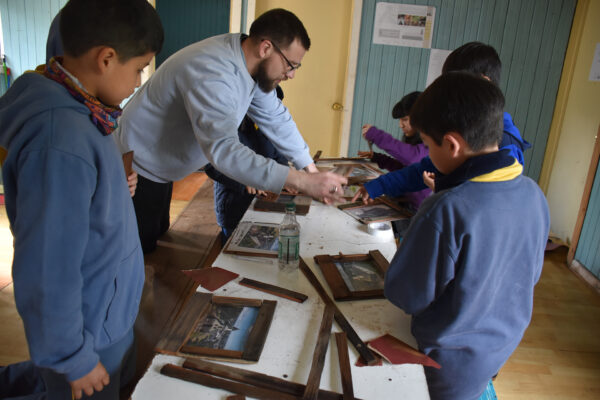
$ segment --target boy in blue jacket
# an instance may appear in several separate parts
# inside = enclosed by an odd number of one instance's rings
[[[427,188],[424,179],[423,173],[427,171],[439,175],[429,156],[425,158],[400,170],[393,171],[369,182],[355,195],[352,201],[356,201],[359,197],[365,202],[371,198],[375,198],[384,194],[395,197],[422,190]],[[454,71],[468,71],[484,77],[498,86],[500,82],[501,68],[501,61],[496,51],[493,47],[480,42],[469,42],[454,50],[445,61],[442,69],[442,73]],[[524,159],[523,152],[532,146],[522,138],[518,129],[514,124],[509,113],[503,112],[503,133],[499,145],[501,149],[508,149],[511,155],[518,160],[520,164],[524,166]]]
[[[13,281],[16,306],[23,320],[32,361],[39,367],[46,386],[48,399],[81,398],[84,394],[93,398],[118,398],[121,374],[132,353],[134,323],[137,313],[144,280],[144,262],[137,231],[135,215],[120,154],[111,135],[121,111],[117,105],[140,85],[141,73],[162,46],[163,32],[157,13],[146,0],[70,0],[61,11],[60,26],[64,57],[58,57],[19,78],[0,100],[0,145],[8,151],[2,167],[6,200],[6,207],[14,239]]]
[[[431,399],[478,399],[492,376],[496,374],[517,346],[531,318],[534,286],[540,277],[545,245],[549,229],[549,214],[545,197],[535,182],[522,174],[522,165],[506,150],[498,150],[502,129],[504,98],[498,87],[479,76],[464,72],[445,73],[423,92],[411,111],[411,123],[419,130],[434,165],[444,175],[436,176],[435,193],[423,202],[389,267],[385,279],[385,297],[412,316],[411,330],[421,350],[440,364],[442,369],[425,368]]]

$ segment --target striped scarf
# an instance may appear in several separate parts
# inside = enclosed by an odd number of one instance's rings
[[[47,64],[38,66],[35,70],[48,78],[57,82],[66,88],[71,95],[78,101],[84,104],[91,112],[90,117],[93,123],[100,131],[105,136],[111,134],[117,126],[117,118],[122,114],[122,109],[119,107],[108,106],[102,103],[100,100],[86,92],[83,88],[64,72],[59,65],[63,58],[60,57],[54,57]]]

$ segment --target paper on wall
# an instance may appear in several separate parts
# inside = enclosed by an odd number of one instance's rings
[[[376,7],[373,35],[373,43],[400,46],[430,48],[431,44],[435,14],[435,7],[379,2]]]

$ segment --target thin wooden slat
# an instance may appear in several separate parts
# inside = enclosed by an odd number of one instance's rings
[[[269,389],[279,390],[285,393],[299,397],[304,393],[305,385],[289,381],[257,372],[234,367],[227,365],[213,363],[203,360],[193,359],[187,359],[183,364],[183,368],[194,369],[209,374],[251,385]],[[342,394],[320,389],[318,398],[321,400],[342,400]]]
[[[238,282],[241,285],[265,292],[271,294],[294,301],[300,303],[302,303],[309,297],[301,293],[277,286],[254,280],[248,278],[244,278]]]
[[[258,361],[266,340],[267,335],[272,321],[276,305],[276,301],[263,300],[257,317],[251,331],[248,336],[242,358],[249,361]]]
[[[335,334],[336,344],[338,352],[340,371],[342,381],[343,395],[343,400],[354,400],[354,395],[351,371],[350,363],[349,358],[347,341],[345,333],[341,332],[336,332]]]
[[[368,349],[366,345],[361,339],[345,317],[337,307],[333,301],[329,296],[315,275],[305,262],[300,258],[299,268],[315,289],[325,304],[332,304],[335,308],[335,312],[334,317],[337,323],[346,334],[349,340],[368,365],[375,365],[378,361],[372,352]]]
[[[314,351],[313,358],[305,390],[302,399],[305,400],[316,400],[318,397],[319,387],[326,354],[329,342],[335,309],[331,304],[326,304],[318,334],[317,343]]]

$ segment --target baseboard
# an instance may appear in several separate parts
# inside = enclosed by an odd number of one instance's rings
[[[577,260],[573,260],[569,266],[570,269],[581,279],[585,282],[596,291],[596,293],[600,295],[600,280],[595,276],[579,262]]]

